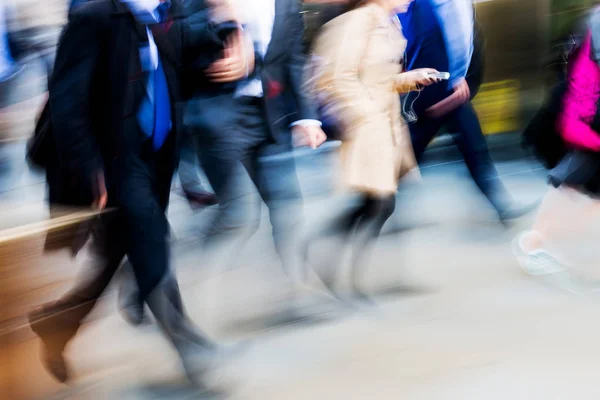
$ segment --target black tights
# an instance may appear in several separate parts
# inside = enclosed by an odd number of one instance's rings
[[[380,236],[383,226],[395,210],[395,197],[391,195],[384,197],[379,197],[363,194],[358,204],[337,217],[320,232],[312,240],[329,236],[335,236],[341,240],[340,246],[334,246],[331,252],[334,257],[326,261],[321,276],[327,286],[331,287],[338,271],[339,257],[342,253],[341,248],[351,240],[353,245],[352,252],[351,276],[355,291],[359,280],[359,275],[362,270],[361,266],[366,262],[369,245]]]

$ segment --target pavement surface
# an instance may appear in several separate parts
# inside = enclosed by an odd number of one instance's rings
[[[271,322],[287,295],[285,281],[274,252],[267,215],[263,212],[261,230],[254,235],[225,270],[214,268],[201,245],[202,233],[215,209],[192,211],[184,199],[174,194],[169,214],[176,238],[173,257],[189,314],[209,335],[221,342],[253,337],[250,347],[230,364],[224,376],[235,378],[236,384],[226,386],[225,397],[236,399],[541,399],[600,399],[597,369],[600,365],[598,298],[592,284],[598,257],[592,234],[581,238],[572,252],[579,264],[577,286],[563,277],[532,279],[522,272],[512,254],[510,243],[515,234],[531,225],[530,216],[507,228],[501,227],[468,177],[467,171],[451,150],[432,150],[422,168],[423,182],[405,187],[398,195],[398,208],[376,246],[364,279],[364,287],[375,296],[377,306],[348,310],[324,295],[315,295],[314,309],[321,317],[311,323],[273,326]],[[3,366],[10,370],[4,383],[9,399],[185,399],[221,398],[214,394],[199,393],[186,385],[175,354],[154,326],[131,328],[119,317],[112,289],[67,350],[76,379],[71,386],[58,385],[39,364],[39,344],[29,332],[3,348],[3,354],[13,361]],[[305,226],[314,227],[342,204],[335,192],[337,160],[333,144],[331,149],[297,155],[298,171],[305,197]],[[2,146],[2,209],[27,207],[30,222],[44,217],[42,176],[31,173],[22,161],[23,144],[17,142]],[[536,203],[545,193],[545,171],[514,146],[495,147],[494,154],[501,177],[518,202]],[[69,287],[85,257],[73,260],[65,253],[32,256],[31,275],[40,281],[35,296],[23,297],[23,311],[30,302],[52,299]],[[8,226],[18,223],[16,211]],[[589,226],[600,226],[595,220]]]

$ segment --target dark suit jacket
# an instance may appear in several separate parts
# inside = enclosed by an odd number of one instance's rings
[[[263,83],[265,107],[271,136],[278,143],[290,143],[289,125],[299,119],[319,119],[315,106],[310,100],[303,87],[304,77],[305,54],[303,50],[304,22],[301,12],[301,3],[297,0],[275,0],[275,17],[270,44],[263,61],[256,55],[257,67],[252,76],[259,74]],[[198,79],[195,83],[194,101],[190,103],[185,116],[186,123],[197,135],[222,135],[220,123],[214,114],[220,112],[214,109],[214,97],[228,95],[232,101],[237,84],[214,85]]]
[[[110,201],[120,197],[114,194],[124,174],[123,162],[129,155],[141,153],[145,141],[138,128],[136,114],[145,92],[145,88],[138,48],[146,38],[144,29],[139,27],[126,6],[117,0],[90,1],[73,12],[59,44],[54,72],[50,85],[50,109],[58,159],[48,171],[48,184],[56,202],[71,204],[90,205],[93,198],[93,177],[97,171],[104,171]],[[211,24],[206,10],[196,13],[191,24],[178,2],[174,0],[167,22],[153,27],[153,35],[158,48],[169,86],[172,103],[173,141],[168,147],[172,153],[163,168],[174,169],[177,164],[178,134],[181,123],[181,93],[178,74],[185,62],[193,61],[195,56],[202,58],[206,53],[219,53],[222,49],[223,30]]]

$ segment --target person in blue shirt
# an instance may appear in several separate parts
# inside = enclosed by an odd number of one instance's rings
[[[468,73],[474,50],[474,9],[471,0],[414,0],[406,13],[398,15],[407,41],[405,63],[407,70],[428,67],[451,73],[447,82],[425,88],[420,92],[410,94],[405,100],[407,105],[411,105],[417,118],[416,122],[410,126],[412,142],[417,160],[420,162],[427,146],[444,126],[455,135],[454,139],[476,184],[485,195],[496,210],[501,221],[519,217],[525,211],[514,206],[514,202],[504,187],[493,164],[478,118],[471,103],[471,92]]]

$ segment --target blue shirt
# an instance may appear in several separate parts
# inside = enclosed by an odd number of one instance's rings
[[[442,72],[446,71],[450,73],[449,87],[451,88],[467,76],[467,72],[473,56],[473,5],[471,0],[415,0],[410,6],[407,12],[398,16],[402,24],[403,31],[413,52],[409,52],[412,57],[407,60],[407,67],[412,70],[411,63],[423,64],[417,58],[434,61],[438,65],[447,68],[443,70],[432,64],[422,66],[436,68]],[[437,56],[432,52],[438,49],[443,45],[446,62],[436,61]]]
[[[405,63],[407,70],[422,68],[434,68],[442,72],[449,72],[451,76],[448,85],[438,84],[429,87],[422,91],[414,105],[415,111],[420,112],[450,95],[455,84],[465,77],[470,64],[473,52],[473,10],[471,0],[414,0],[410,5],[406,13],[398,15],[402,25],[403,33],[407,40]]]

